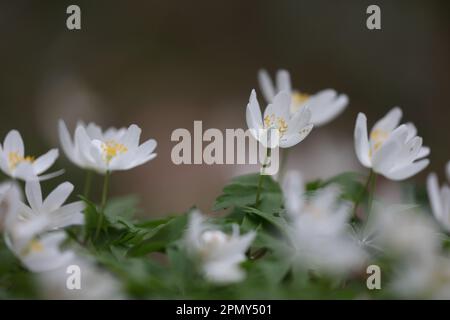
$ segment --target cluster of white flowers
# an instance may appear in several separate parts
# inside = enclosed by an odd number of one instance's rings
[[[71,226],[84,224],[84,203],[80,201],[64,204],[74,189],[71,183],[65,182],[56,187],[44,200],[42,194],[40,181],[57,176],[60,173],[43,175],[54,163],[59,154],[58,149],[53,149],[36,159],[31,156],[25,156],[23,139],[17,130],[13,130],[8,133],[0,150],[0,169],[14,180],[0,183],[0,231],[3,232],[6,244],[28,270],[38,273],[46,293],[51,297],[56,289],[59,293],[58,298],[119,298],[117,281],[97,268],[95,264],[83,258],[73,248],[63,248],[63,244],[67,238],[64,228]],[[64,151],[71,161],[82,168],[96,171],[103,174],[119,170],[127,170],[148,162],[157,155],[153,152],[157,144],[153,139],[139,145],[140,128],[133,124],[127,129],[109,129],[104,132],[94,124],[90,124],[86,127],[80,123],[77,127],[74,142],[70,138],[65,123],[60,121],[60,139]],[[83,288],[76,294],[66,288],[66,268],[71,265],[78,265],[88,277],[83,277]],[[17,179],[25,181],[26,204],[23,198]],[[96,278],[95,283],[88,280]]]
[[[341,199],[341,190],[335,185],[328,185],[311,194],[306,193],[301,174],[294,171],[287,174],[283,182],[284,205],[288,227],[288,237],[294,251],[289,253],[295,263],[303,269],[330,275],[344,275],[359,271],[370,260],[369,247],[376,248],[380,252],[393,252],[409,263],[406,272],[391,285],[402,296],[427,295],[434,297],[448,297],[450,293],[449,257],[442,256],[437,238],[439,232],[431,221],[418,215],[388,208],[376,211],[373,220],[376,235],[370,240],[355,235],[350,222],[353,205]],[[40,183],[62,173],[44,174],[53,165],[59,154],[56,148],[37,158],[26,155],[22,138],[18,131],[11,130],[0,147],[0,169],[13,180],[0,183],[0,230],[4,235],[6,244],[28,270],[38,273],[49,297],[86,298],[120,298],[118,282],[110,275],[101,272],[94,263],[80,256],[76,249],[62,246],[67,238],[63,228],[84,224],[84,204],[81,200],[65,204],[75,186],[68,182],[61,183],[44,200]],[[252,135],[267,148],[290,148],[302,141],[310,134],[314,126],[319,127],[333,120],[347,107],[349,100],[345,94],[337,94],[335,90],[327,89],[310,96],[292,89],[289,72],[283,70],[277,71],[275,86],[265,70],[261,70],[258,76],[263,95],[268,103],[263,114],[253,89],[246,110],[246,121]],[[429,163],[430,149],[422,145],[422,138],[418,136],[416,127],[410,123],[400,125],[402,110],[396,106],[376,123],[368,135],[366,115],[358,113],[354,130],[354,140],[356,156],[363,166],[371,169],[371,174],[379,174],[391,180],[405,180],[423,170]],[[62,149],[71,162],[83,169],[108,176],[111,172],[131,169],[155,158],[156,141],[152,139],[140,144],[141,129],[135,125],[120,129],[112,128],[104,131],[95,124],[78,124],[72,137],[62,119],[59,123],[59,135]],[[233,225],[231,235],[207,222],[207,218],[196,210],[191,213],[183,241],[185,249],[207,280],[220,284],[242,281],[246,276],[241,266],[257,232],[240,235],[239,226]],[[440,188],[435,173],[429,175],[427,183],[428,194],[435,219],[445,232],[450,232],[450,187],[446,184]],[[83,287],[87,288],[82,295],[65,290],[66,268],[71,265],[77,265],[84,270]],[[25,180],[25,198],[17,180]],[[445,170],[450,181],[450,161]],[[258,205],[259,191],[254,204]],[[276,136],[269,135],[269,131],[274,131]],[[96,279],[94,288],[91,279]]]

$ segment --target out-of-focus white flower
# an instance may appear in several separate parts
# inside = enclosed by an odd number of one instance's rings
[[[73,189],[73,185],[68,182],[62,183],[49,194],[45,200],[42,199],[42,194],[40,184],[36,179],[35,181],[26,181],[25,192],[29,207],[20,201],[15,217],[10,219],[6,229],[9,238],[13,246],[23,247],[37,235],[48,231],[60,229],[72,225],[80,225],[84,223],[84,216],[81,212],[85,209],[82,200],[64,205],[63,204],[69,196]]]
[[[377,207],[374,213],[374,226],[378,231],[376,241],[383,251],[391,260],[391,265],[393,269],[392,280],[388,285],[389,289],[402,298],[414,298],[441,299],[450,297],[450,259],[441,255],[440,250],[441,245],[436,224],[416,206],[396,205]]]
[[[386,254],[389,254],[398,258],[411,258],[415,260],[426,260],[435,256],[438,251],[440,245],[438,232],[435,223],[425,215],[419,212],[417,206],[397,205],[390,205],[388,206],[377,206],[373,212],[374,216],[373,220],[374,228],[378,231],[376,241]]]
[[[19,203],[22,198],[22,194],[20,189],[16,183],[12,181],[7,181],[9,182],[4,182],[0,184],[0,232],[2,232],[7,225],[10,224],[11,219],[15,216],[18,209]]]
[[[431,299],[446,300],[450,299],[450,258],[438,255],[425,260],[415,261],[405,261],[394,270],[392,283],[388,287],[401,298],[406,299]]]
[[[118,280],[109,273],[99,268],[92,262],[80,256],[76,256],[64,265],[56,269],[38,274],[38,281],[43,297],[47,299],[71,299],[96,300],[100,299],[105,300],[118,299],[125,298],[121,291],[121,286]],[[80,277],[79,288],[71,288],[67,286],[68,279],[72,273],[69,274],[68,271],[77,272],[80,271],[79,275]],[[74,267],[78,269],[70,269]]]
[[[278,146],[282,148],[288,148],[297,144],[307,137],[314,125],[310,122],[311,114],[307,106],[292,116],[289,110],[291,102],[291,97],[289,93],[284,91],[280,92],[273,98],[273,102],[268,105],[264,112],[264,116],[262,116],[261,109],[257,99],[255,90],[252,90],[246,110],[246,120],[248,128],[254,137],[266,147],[274,148]],[[274,131],[276,136],[271,137]]]
[[[425,168],[429,163],[429,159],[422,159],[430,153],[430,148],[422,146],[422,138],[417,136],[417,131],[414,125],[410,123],[398,126],[402,115],[401,108],[395,107],[374,125],[368,138],[367,123],[367,118],[363,113],[359,113],[356,122],[354,134],[355,151],[358,158],[362,165],[369,168],[391,180],[404,180],[416,174]]]
[[[65,232],[60,231],[55,232],[50,232],[38,237],[35,237],[27,242],[20,241],[16,242],[11,242],[7,241],[8,246],[21,261],[26,268],[33,272],[42,272],[56,269],[66,264],[73,259],[75,255],[73,251],[67,250],[63,251],[60,247],[62,243],[66,238]]]
[[[338,201],[340,192],[338,188],[331,185],[318,191],[308,199],[303,199],[303,183],[300,174],[287,173],[283,191],[285,198],[285,207],[292,222],[291,238],[293,239],[296,251],[296,261],[306,269],[314,269],[328,274],[335,275],[346,273],[361,267],[365,260],[366,254],[351,238],[347,231],[349,227],[347,222],[350,214],[350,205]]]
[[[448,184],[444,183],[440,189],[439,187],[438,178],[435,173],[431,173],[427,179],[427,187],[428,195],[432,211],[436,219],[440,224],[446,231],[450,232],[450,188]],[[447,177],[450,182],[450,161],[446,165]]]
[[[228,235],[208,224],[202,214],[198,210],[191,213],[188,228],[186,232],[184,241],[188,252],[191,256],[199,260],[202,272],[209,281],[219,283],[228,283],[241,281],[245,277],[245,273],[240,267],[240,263],[246,260],[245,253],[251,244],[255,236],[254,231],[241,236],[237,225],[234,225],[232,234]]]
[[[59,123],[59,134],[62,147],[68,158],[75,164],[85,169],[91,169],[101,173],[105,173],[109,171],[127,170],[143,164],[151,160],[156,157],[156,153],[153,153],[157,144],[155,140],[151,139],[139,145],[141,130],[138,126],[133,124],[128,128],[114,129],[116,128],[110,128],[104,132],[96,125],[92,123],[86,126],[78,123],[75,133],[73,142],[64,122],[61,120]]]
[[[56,173],[42,176],[40,175],[50,168],[58,157],[59,153],[57,149],[52,149],[45,154],[37,158],[25,155],[24,144],[20,133],[16,130],[11,130],[5,138],[3,145],[0,145],[0,169],[7,175],[15,179],[29,180],[38,178],[41,179],[47,179],[59,174],[60,173]]]
[[[290,108],[291,115],[302,109],[303,107],[308,106],[311,111],[311,122],[316,126],[321,126],[335,119],[338,115],[342,113],[348,104],[349,100],[346,94],[338,94],[334,89],[326,89],[312,95],[306,94],[292,89],[291,81],[289,72],[285,70],[277,70],[275,86],[266,70],[260,70],[258,74],[258,78],[263,95],[268,103],[273,103],[275,97],[279,92],[284,91],[290,93],[292,97]]]

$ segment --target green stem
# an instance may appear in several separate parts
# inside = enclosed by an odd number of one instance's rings
[[[84,190],[83,194],[86,199],[88,199],[90,192],[92,182],[92,178],[93,174],[91,170],[87,170],[86,173],[85,181]]]
[[[289,148],[285,148],[281,149],[280,147],[281,153],[281,161],[279,169],[278,181],[281,183],[283,181],[286,169],[286,165],[289,153]]]
[[[354,204],[353,215],[353,217],[357,217],[357,210],[363,195],[367,192],[371,182],[372,178],[374,174],[374,171],[371,169],[370,171],[364,187],[361,191],[357,198],[357,199]]]
[[[268,161],[271,155],[271,149],[267,147],[266,154],[262,167],[262,171],[260,173],[257,190],[255,205],[258,206],[260,199],[262,187],[263,180],[265,168],[267,167]]]
[[[97,226],[95,235],[95,239],[97,239],[99,235],[103,223],[104,215],[104,210],[105,210],[108,193],[108,192],[110,173],[108,170],[105,174],[102,195],[101,204]]]
[[[370,214],[372,209],[372,205],[374,197],[376,185],[377,175],[376,173],[373,173],[371,181],[370,191],[369,194],[368,205],[366,219],[367,221]]]

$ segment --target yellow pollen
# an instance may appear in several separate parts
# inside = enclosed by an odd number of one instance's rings
[[[129,150],[128,149],[124,144],[118,143],[112,140],[110,140],[108,141],[103,142],[101,147],[104,154],[104,157],[106,162],[110,162],[113,158],[120,154],[125,153]]]
[[[22,256],[25,256],[31,253],[38,253],[44,251],[44,247],[41,242],[35,239],[32,239],[29,244],[25,247],[21,253]]]
[[[33,163],[35,160],[36,159],[32,156],[24,156],[26,157],[21,156],[16,152],[10,152],[8,155],[9,165],[10,169],[15,169],[19,164],[24,162]]]
[[[292,93],[292,97],[291,110],[293,113],[297,112],[302,105],[310,98],[310,95],[308,94],[297,91],[295,91]]]
[[[288,128],[287,122],[281,117],[276,117],[272,114],[273,115],[266,115],[264,118],[264,125],[266,129],[273,127],[279,130],[280,136],[284,135]]]
[[[370,136],[370,140],[372,143],[372,148],[370,148],[369,153],[369,157],[371,158],[374,152],[378,150],[388,138],[390,133],[381,129],[376,129],[371,132]]]

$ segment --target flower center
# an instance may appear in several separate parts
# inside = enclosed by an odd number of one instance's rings
[[[30,241],[30,242],[24,249],[22,252],[22,256],[25,256],[31,253],[38,253],[44,251],[44,247],[42,243],[39,241],[35,239],[34,239]]]
[[[15,169],[20,163],[28,162],[26,163],[33,163],[35,160],[35,158],[31,156],[24,156],[26,157],[21,156],[16,152],[11,152],[8,154],[9,166],[11,170]]]
[[[372,156],[372,153],[378,150],[388,138],[389,136],[389,132],[386,131],[381,129],[376,129],[372,131],[370,135],[370,139],[372,144],[372,147],[370,151],[370,156]]]
[[[272,114],[273,115],[266,115],[264,118],[264,125],[266,129],[273,128],[274,128],[278,129],[280,136],[283,136],[286,132],[288,128],[288,127],[287,123],[285,119],[281,117],[276,117]]]
[[[113,140],[109,140],[102,143],[101,147],[104,155],[104,158],[106,162],[110,162],[113,158],[120,154],[126,153],[129,149],[124,145]]]
[[[295,91],[292,93],[291,112],[293,113],[297,112],[300,108],[310,97],[310,95],[308,94],[297,91]]]

